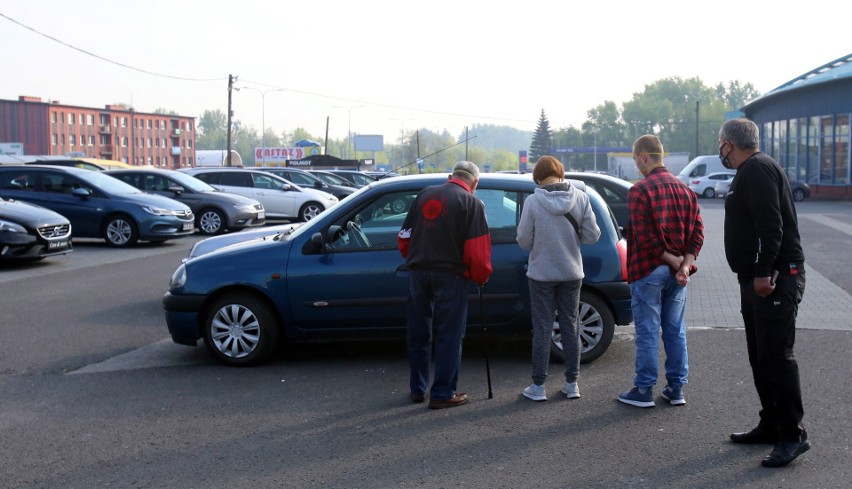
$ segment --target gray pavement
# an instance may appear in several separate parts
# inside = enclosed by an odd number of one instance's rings
[[[736,276],[730,271],[724,254],[723,233],[724,211],[722,207],[702,205],[702,211],[705,227],[705,241],[697,263],[700,272],[693,276],[688,289],[686,320],[688,328],[743,328],[742,319],[739,310],[739,294]],[[807,280],[805,295],[800,306],[797,324],[798,329],[852,330],[852,296],[808,264],[808,248],[805,247]],[[800,212],[798,220],[810,220],[845,234],[852,236],[852,225],[822,214]]]

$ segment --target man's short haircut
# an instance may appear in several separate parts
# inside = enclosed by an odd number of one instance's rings
[[[544,155],[539,158],[536,163],[533,172],[533,180],[537,183],[541,182],[550,177],[556,177],[560,179],[564,179],[564,167],[562,163],[554,157],[549,155]]]
[[[462,179],[470,183],[479,179],[479,169],[475,163],[468,161],[460,161],[454,165],[452,173],[453,177]]]
[[[720,129],[719,138],[722,140],[728,140],[738,148],[746,150],[757,150],[759,147],[759,130],[757,125],[750,120],[743,118],[738,118],[725,121]]]
[[[649,155],[649,160],[656,162],[662,162],[664,150],[661,142],[657,136],[650,134],[639,137],[633,144],[633,153],[637,155],[641,153],[645,153]]]

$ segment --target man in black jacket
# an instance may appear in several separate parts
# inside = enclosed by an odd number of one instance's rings
[[[741,296],[741,310],[744,320],[749,360],[762,408],[758,425],[750,431],[731,434],[733,443],[765,443],[774,445],[772,452],[761,461],[764,467],[778,467],[786,465],[810,448],[806,432],[801,423],[803,416],[802,396],[798,368],[793,352],[795,337],[795,320],[805,287],[804,258],[790,184],[782,168],[770,157],[760,152],[758,126],[748,119],[735,119],[724,122],[719,134],[720,156],[725,167],[738,170],[725,201],[725,217],[724,238],[726,255],[730,268],[737,274]]]

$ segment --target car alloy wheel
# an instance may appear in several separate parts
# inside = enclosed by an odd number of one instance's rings
[[[203,209],[198,216],[198,228],[203,235],[215,235],[220,233],[224,230],[225,220],[221,212],[214,209]]]
[[[715,196],[715,189],[709,187],[704,190],[703,195],[704,197],[709,198],[714,198]]]
[[[309,202],[303,205],[299,213],[299,217],[301,221],[306,222],[316,217],[324,210],[322,206],[315,202]]]
[[[138,234],[134,223],[128,218],[124,216],[115,216],[108,219],[104,227],[103,234],[104,239],[110,246],[119,247],[126,247],[135,244],[138,238]]]
[[[799,202],[804,200],[805,198],[805,193],[802,189],[798,188],[792,191],[792,193],[794,201]]]
[[[204,341],[206,346],[218,361],[232,366],[242,366],[260,363],[277,349],[280,333],[279,325],[271,308],[263,301],[250,294],[240,292],[227,294],[214,301],[208,310],[210,312],[204,324]]]
[[[599,297],[592,292],[582,291],[579,306],[579,332],[581,343],[581,363],[588,363],[600,357],[608,348],[613,338],[615,327],[614,317],[607,304]],[[551,340],[551,354],[561,362],[563,358],[563,353],[559,323],[557,318],[553,325]]]

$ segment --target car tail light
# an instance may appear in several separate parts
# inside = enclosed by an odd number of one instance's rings
[[[698,185],[702,182],[699,180],[694,180],[690,183],[694,185]]]
[[[624,281],[627,281],[628,276],[627,269],[627,248],[625,239],[620,239],[616,244],[617,249],[620,261],[621,274]]]

